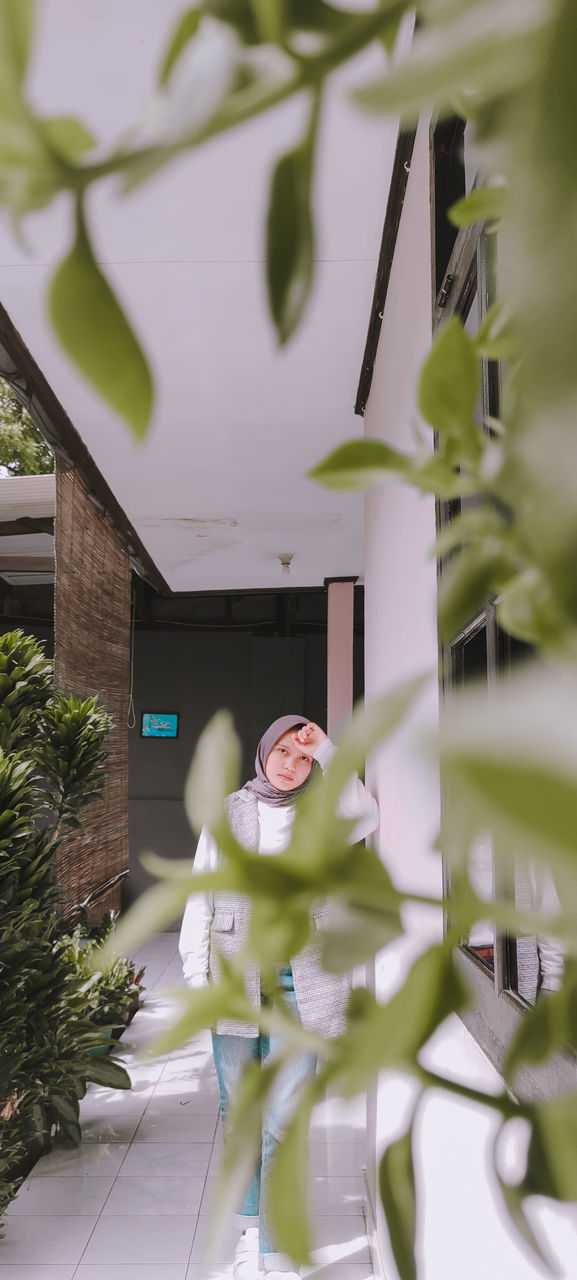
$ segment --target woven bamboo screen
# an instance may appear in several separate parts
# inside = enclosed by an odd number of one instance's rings
[[[61,692],[85,698],[97,694],[103,707],[113,715],[113,728],[107,739],[108,754],[104,800],[88,806],[81,817],[87,833],[75,832],[61,846],[58,861],[58,879],[64,891],[67,908],[95,894],[91,912],[98,921],[106,909],[120,906],[120,882],[101,895],[102,886],[128,869],[128,744],[127,721],[130,661],[130,560],[108,518],[94,505],[78,472],[58,466],[56,484],[55,559],[55,670],[57,686]]]

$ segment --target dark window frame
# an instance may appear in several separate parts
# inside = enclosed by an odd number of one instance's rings
[[[450,232],[445,210],[464,193],[464,178],[459,182],[454,155],[449,154],[451,142],[456,151],[463,136],[462,121],[431,125],[430,138],[432,285],[432,310],[433,332],[453,314],[466,318],[477,294],[481,322],[491,302],[492,253],[484,227],[478,224]],[[457,964],[473,994],[471,1007],[461,1015],[463,1022],[498,1072],[502,1069],[506,1047],[529,1006],[528,1002],[512,988],[516,972],[516,941],[495,931],[493,971],[465,943],[456,952]],[[448,644],[439,644],[439,660],[441,699],[454,684],[459,651],[474,632],[486,627],[488,695],[500,672],[511,660],[507,656],[508,637],[497,627],[494,600]],[[526,1099],[547,1097],[576,1085],[576,1055],[569,1048],[542,1067],[525,1068],[517,1074],[517,1092]],[[499,391],[499,370],[495,362],[483,362],[483,401],[491,405]],[[460,502],[436,499],[436,528],[446,526],[460,508]],[[446,921],[450,920],[450,872],[444,862],[443,881]],[[441,776],[441,812],[446,814],[448,802],[445,782]],[[439,583],[448,564],[438,564]]]

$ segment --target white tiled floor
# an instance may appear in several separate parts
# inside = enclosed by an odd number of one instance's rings
[[[0,1280],[227,1280],[239,1230],[224,1225],[212,1266],[202,1262],[203,1239],[214,1180],[222,1149],[216,1081],[208,1032],[197,1036],[189,1045],[159,1059],[146,1061],[138,1056],[153,1036],[170,1023],[170,1004],[161,989],[180,980],[176,934],[160,934],[151,941],[137,958],[147,965],[148,990],[145,1003],[121,1041],[122,1055],[134,1085],[129,1093],[91,1086],[81,1106],[83,1142],[79,1149],[59,1148],[39,1161],[6,1214],[4,1239],[0,1241]],[[363,1117],[361,1108],[328,1100],[318,1109],[311,1131],[311,1174],[310,1197],[315,1245],[313,1267],[303,1269],[303,1276],[321,1280],[371,1280],[372,1272],[364,1219],[361,1170]]]

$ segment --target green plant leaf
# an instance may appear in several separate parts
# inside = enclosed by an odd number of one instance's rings
[[[358,705],[345,730],[337,738],[338,749],[323,777],[317,777],[303,795],[296,809],[289,858],[284,860],[310,876],[319,876],[338,866],[344,876],[350,862],[350,850],[348,842],[353,823],[344,821],[337,813],[340,795],[350,776],[364,767],[366,756],[390,737],[402,722],[424,687],[429,676],[420,675],[395,687],[366,705]]]
[[[227,1222],[241,1200],[254,1170],[260,1152],[263,1111],[276,1079],[280,1066],[280,1059],[263,1065],[260,1061],[249,1062],[242,1075],[231,1102],[226,1121],[226,1139],[216,1185],[210,1205],[206,1247],[203,1261],[208,1271],[215,1254],[215,1250],[221,1237],[223,1220]]]
[[[447,783],[451,788],[451,811],[455,810],[455,822],[465,818],[469,828],[493,831],[501,859],[534,858],[549,864],[557,881],[558,894],[569,912],[576,897],[569,898],[576,847],[575,816],[577,809],[577,735],[573,710],[575,696],[574,675],[569,669],[544,669],[537,663],[526,663],[520,673],[501,683],[498,697],[488,699],[486,688],[474,689],[446,702],[441,729],[441,759]],[[543,932],[555,933],[553,925],[544,921]]]
[[[185,809],[194,831],[199,834],[205,824],[212,832],[222,821],[225,810],[225,798],[238,787],[241,758],[241,747],[233,725],[232,717],[228,711],[218,711],[200,736],[185,787]]]
[[[463,456],[477,458],[480,452],[481,436],[474,417],[480,389],[481,370],[473,343],[458,317],[454,316],[439,329],[430,352],[421,369],[418,390],[418,406],[422,415],[436,431],[460,441]]]
[[[485,501],[479,505],[462,511],[447,524],[440,529],[435,544],[435,556],[440,559],[465,545],[482,543],[488,538],[506,541],[509,530],[502,515]]]
[[[524,1210],[524,1201],[528,1195],[523,1183],[513,1184],[507,1182],[502,1178],[499,1168],[499,1150],[503,1137],[507,1131],[506,1124],[498,1130],[493,1147],[493,1163],[495,1176],[508,1214],[515,1229],[537,1263],[545,1267],[546,1271],[553,1275],[557,1276],[559,1272],[557,1265],[544,1250],[535,1235],[530,1225]]]
[[[501,220],[505,211],[507,196],[506,188],[502,186],[487,186],[475,187],[469,194],[458,201],[449,209],[448,216],[453,225],[457,227],[468,226],[476,222],[495,221]]]
[[[132,1088],[130,1077],[123,1067],[107,1058],[86,1058],[86,1064],[82,1069],[82,1077],[87,1081],[108,1087],[120,1089],[128,1089]]]
[[[285,155],[277,162],[272,178],[267,217],[266,236],[267,285],[270,312],[281,344],[286,343],[298,327],[311,292],[314,274],[314,226],[311,208],[311,182],[318,107],[315,99],[311,115],[311,124],[303,144]]]
[[[323,967],[328,973],[342,974],[349,973],[358,965],[365,963],[397,937],[404,933],[399,910],[394,904],[394,891],[390,908],[385,912],[382,908],[362,910],[348,905],[338,914],[339,927],[332,927],[321,939],[321,954]]]
[[[153,400],[153,388],[151,376],[145,357],[124,313],[96,261],[88,235],[83,213],[79,206],[76,224],[76,239],[72,251],[57,269],[51,284],[49,302],[52,322],[66,352],[93,386],[128,423],[137,437],[144,437],[149,424]]]
[[[4,58],[0,52],[0,60],[9,64],[11,72],[20,84],[24,81],[31,52],[35,30],[37,11],[37,0],[18,0],[18,4],[10,0],[0,0],[0,46],[4,53]]]
[[[508,1047],[503,1067],[504,1078],[511,1082],[517,1070],[525,1064],[545,1063],[553,1054],[569,1046],[577,1050],[577,963],[569,955],[565,961],[565,970],[562,987],[559,991],[542,993],[534,1006],[519,1023]]]
[[[57,1114],[59,1120],[74,1126],[78,1127],[79,1109],[77,1098],[73,1100],[69,1097],[51,1093],[49,1097],[50,1104]]]
[[[255,1021],[258,1013],[249,1005],[244,986],[243,977],[239,969],[221,964],[222,977],[220,982],[198,989],[183,992],[182,988],[175,989],[174,996],[182,1012],[167,1031],[156,1037],[150,1046],[150,1053],[154,1056],[170,1052],[188,1041],[201,1030],[215,1026],[220,1019],[238,1019],[242,1021]]]
[[[413,1127],[412,1122],[407,1132],[387,1147],[379,1165],[379,1187],[381,1200],[385,1213],[391,1246],[401,1280],[417,1280],[415,1252],[416,1222],[416,1191],[412,1149]]]
[[[476,543],[463,549],[446,571],[443,577],[438,598],[439,633],[443,641],[450,643],[463,627],[485,608],[490,594],[504,589],[513,575],[515,566],[510,553],[497,539],[487,538],[484,542]]]
[[[172,71],[182,52],[191,39],[196,35],[204,12],[200,6],[194,6],[185,10],[179,18],[164,55],[159,74],[159,83],[164,86],[170,78]]]
[[[114,937],[107,942],[102,950],[94,952],[93,963],[94,969],[105,968],[120,955],[129,955],[134,952],[154,933],[164,928],[178,918],[185,906],[188,895],[194,891],[191,874],[188,880],[170,880],[154,886],[139,897],[119,925]],[[199,891],[203,890],[203,885],[199,883]]]
[[[571,53],[577,36],[577,13],[571,0],[564,0],[553,9],[554,22],[550,41],[544,48],[545,54],[543,72],[538,83],[536,107],[532,137],[537,172],[542,171],[551,177],[553,185],[552,199],[565,198],[574,199],[576,164],[573,151],[567,152],[567,145],[572,135],[570,122],[577,106],[577,98]]]
[[[577,1094],[572,1091],[535,1106],[533,1112],[533,1129],[529,1148],[526,1173],[523,1184],[525,1193],[549,1196],[564,1202],[577,1201]]]
[[[348,1015],[348,1032],[339,1056],[339,1046],[335,1046],[335,1081],[344,1096],[353,1096],[364,1089],[379,1069],[405,1069],[449,1014],[463,1009],[469,1005],[470,996],[456,970],[450,950],[437,944],[420,956],[411,969],[403,985],[385,1005],[379,1005],[367,990],[355,988],[351,994]]]
[[[399,452],[382,441],[374,439],[360,439],[347,442],[336,449],[307,473],[310,478],[330,489],[360,491],[382,484],[387,480],[406,479],[410,477],[414,460],[410,456]]]
[[[551,583],[544,572],[536,565],[517,574],[508,584],[502,586],[496,610],[497,620],[505,631],[528,644],[545,650],[562,651],[568,621],[560,608]]]
[[[477,333],[474,338],[474,344],[478,353],[489,359],[513,361],[519,357],[520,339],[517,331],[518,325],[514,309],[511,304],[503,301],[497,301],[490,306],[485,315]]]
[[[269,43],[283,44],[286,33],[287,11],[287,5],[286,0],[249,0],[249,4],[254,16],[255,25],[258,32],[259,41],[264,44]]]
[[[547,9],[537,14],[533,6],[513,6],[510,15],[497,2],[469,6],[450,23],[440,28],[435,24],[416,34],[409,55],[394,66],[387,76],[355,91],[354,98],[361,107],[371,112],[400,114],[404,121],[417,123],[421,111],[435,104],[439,118],[455,111],[455,97],[463,94],[473,108],[481,95],[490,97],[501,92],[505,84],[509,92],[523,85],[533,73],[543,27],[549,16]]]
[[[49,146],[70,163],[75,163],[89,150],[96,146],[96,140],[94,136],[80,121],[73,117],[52,117],[39,121],[39,127]]]
[[[277,1147],[271,1166],[266,1190],[275,1236],[278,1240],[280,1249],[288,1254],[299,1265],[310,1264],[311,1240],[309,1217],[310,1206],[308,1170],[309,1160],[308,1153],[311,1110],[318,1097],[318,1088],[314,1081],[302,1092],[297,1110],[285,1131],[282,1142]]]
[[[538,999],[536,1004],[519,1023],[512,1041],[508,1047],[503,1069],[504,1079],[512,1080],[518,1068],[528,1063],[532,1064],[546,1061],[555,1050],[563,1044],[565,1025],[565,1002],[555,993]]]

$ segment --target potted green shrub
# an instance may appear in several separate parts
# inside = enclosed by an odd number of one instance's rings
[[[130,1088],[129,1076],[110,1056],[94,1056],[93,1050],[103,1043],[102,1027],[122,1023],[139,986],[127,972],[105,973],[88,993],[86,971],[68,937],[62,937],[57,915],[58,891],[54,876],[54,854],[71,829],[79,825],[82,808],[101,794],[104,779],[105,741],[111,720],[94,697],[82,701],[54,690],[52,663],[45,657],[42,644],[18,630],[0,636],[0,945],[2,960],[0,975],[0,1215],[37,1156],[59,1131],[75,1142],[80,1141],[79,1104],[89,1081],[120,1088]]]

